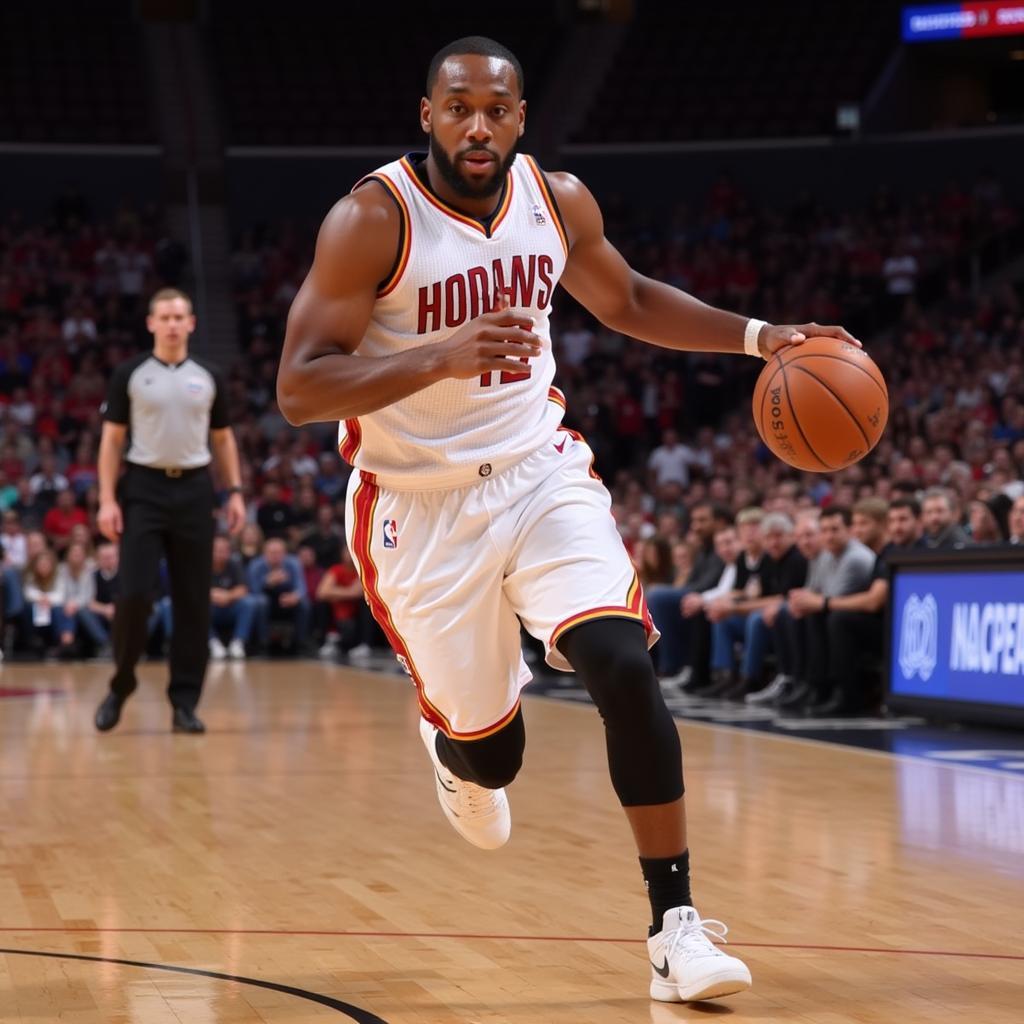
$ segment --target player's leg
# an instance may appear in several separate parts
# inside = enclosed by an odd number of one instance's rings
[[[473,845],[488,849],[503,845],[510,832],[510,815],[504,786],[513,778],[521,762],[524,739],[518,692],[531,676],[521,656],[518,621],[501,589],[504,561],[490,532],[491,514],[480,496],[487,483],[452,491],[401,492],[380,488],[375,482],[356,474],[349,490],[347,521],[350,545],[371,611],[416,687],[421,713],[421,737],[432,761],[439,803],[454,828]]]
[[[170,643],[169,660],[170,678],[167,691],[171,706],[192,716],[199,702],[209,655],[210,593],[212,578],[212,552],[215,527],[213,516],[213,485],[208,476],[200,474],[182,482],[182,493],[169,523],[166,536],[168,577],[174,625]]]
[[[563,670],[576,670],[603,717],[612,782],[632,828],[651,901],[652,918],[649,941],[652,964],[651,995],[667,1002],[706,998],[738,991],[751,983],[745,964],[725,955],[706,939],[704,924],[691,903],[681,754],[678,731],[665,704],[647,648],[658,638],[645,606],[642,590],[610,516],[610,496],[589,471],[591,452],[577,436],[572,446],[558,449],[558,464],[546,467],[547,476],[523,480],[525,496],[521,507],[512,509],[517,531],[514,554],[504,585],[513,605],[529,631],[547,642],[549,664]]]

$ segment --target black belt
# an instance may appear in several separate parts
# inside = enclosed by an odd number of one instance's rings
[[[163,478],[176,479],[185,479],[208,471],[208,465],[189,468],[167,467],[157,467],[147,466],[135,463],[129,463],[129,468],[140,471]]]

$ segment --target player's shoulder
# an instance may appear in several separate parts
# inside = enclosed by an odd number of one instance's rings
[[[538,163],[534,160],[535,164],[557,199],[560,203],[564,200],[570,202],[585,197],[592,198],[590,191],[576,174],[566,171],[554,171],[541,169]]]
[[[384,277],[394,260],[403,229],[402,213],[394,197],[385,186],[371,177],[363,181],[354,191],[338,200],[324,218],[317,238],[316,253],[317,264],[327,270],[344,268],[350,272],[354,266],[364,268],[379,279]]]
[[[397,227],[400,215],[400,208],[393,192],[379,174],[375,173],[360,180],[351,192],[337,200],[324,219],[322,231],[341,232],[383,227],[393,223]]]

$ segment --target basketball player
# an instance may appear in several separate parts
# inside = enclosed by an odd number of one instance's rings
[[[604,719],[611,778],[635,836],[654,917],[649,933],[652,998],[675,1002],[727,995],[750,986],[749,969],[708,940],[725,926],[700,918],[691,901],[678,730],[663,701],[648,651],[657,638],[638,580],[610,517],[610,496],[591,469],[592,454],[581,435],[561,426],[565,398],[551,384],[554,372],[548,316],[558,282],[609,328],[666,348],[765,356],[812,333],[853,341],[840,327],[774,326],[716,309],[632,270],[604,236],[601,212],[589,191],[572,174],[545,175],[531,157],[516,152],[525,124],[522,69],[514,55],[493,40],[472,36],[444,47],[431,62],[419,115],[430,153],[407,155],[361,180],[328,214],[320,231],[313,265],[290,311],[278,382],[280,408],[292,424],[341,419],[340,453],[354,465],[348,496],[349,541],[370,605],[417,690],[422,717],[421,733],[434,768],[441,807],[456,831],[479,848],[497,848],[510,837],[510,814],[505,789],[520,769],[525,737],[519,694],[531,677],[520,652],[519,624],[545,643],[551,667],[578,672]]]

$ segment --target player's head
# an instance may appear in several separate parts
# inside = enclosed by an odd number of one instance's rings
[[[158,344],[177,345],[187,343],[189,337],[195,330],[196,324],[191,298],[181,290],[173,288],[165,288],[156,292],[149,301],[149,313],[146,321],[147,329],[154,337],[154,341]]]
[[[524,130],[526,105],[523,99],[523,72],[519,61],[507,48],[487,37],[469,36],[457,40],[440,49],[430,62],[426,82],[426,94],[421,101],[421,126],[428,135],[431,154],[445,182],[459,196],[476,199],[489,197],[498,193],[515,158],[518,141]]]

